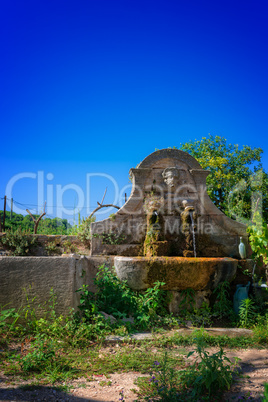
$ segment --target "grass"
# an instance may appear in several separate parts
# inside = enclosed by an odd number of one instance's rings
[[[74,348],[68,345],[64,345],[54,348],[56,359],[51,361],[47,360],[43,366],[37,366],[30,355],[30,349],[26,355],[21,349],[21,343],[13,339],[10,346],[6,346],[0,357],[0,369],[9,379],[9,381],[31,381],[30,387],[37,387],[43,385],[67,386],[71,380],[84,377],[91,381],[95,375],[103,375],[107,377],[113,373],[128,372],[132,371],[144,374],[148,373],[156,359],[161,359],[163,355],[162,348],[156,348],[151,345],[149,349],[147,343],[137,344],[128,344],[117,346],[119,347],[109,345],[103,346],[100,344],[90,348]],[[183,365],[183,357],[174,350],[168,357],[169,364],[173,365],[177,367]],[[30,368],[22,364],[22,359],[29,356],[32,364]],[[103,381],[103,386],[107,383]]]
[[[180,382],[173,383],[172,376],[173,371],[178,372],[185,369],[188,351],[193,350],[200,341],[204,347],[213,346],[227,348],[264,347],[264,333],[261,338],[255,334],[251,337],[246,336],[234,337],[209,335],[203,329],[193,331],[192,335],[182,335],[175,332],[168,336],[164,333],[155,335],[154,340],[132,341],[111,345],[102,341],[83,340],[79,342],[71,343],[67,336],[64,340],[64,334],[58,335],[48,341],[47,335],[39,332],[35,335],[9,336],[2,344],[0,354],[0,371],[3,371],[9,382],[18,383],[22,380],[27,382],[23,388],[35,388],[46,386],[66,392],[70,391],[72,380],[79,378],[85,378],[84,384],[90,384],[96,375],[102,375],[101,385],[106,386],[110,384],[109,377],[112,373],[133,372],[150,375],[155,361],[162,361],[166,358],[166,365],[169,369],[166,380],[170,395],[177,395],[177,389],[181,388]],[[153,391],[157,401],[157,389],[152,390],[148,385],[148,377],[138,380],[141,391],[148,396]],[[37,352],[41,350],[44,352],[39,356]],[[136,398],[142,400],[141,393]],[[4,330],[0,336],[4,338]],[[166,399],[171,402],[174,399]]]
[[[204,330],[196,330],[190,335],[182,335],[175,333],[169,336],[162,335],[152,340],[146,341],[132,341],[117,345],[98,343],[77,347],[70,345],[68,341],[50,340],[50,343],[39,336],[30,340],[14,338],[3,344],[0,354],[0,369],[11,379],[16,379],[32,380],[37,385],[65,383],[73,379],[81,377],[92,378],[95,374],[108,376],[112,373],[116,373],[133,371],[145,374],[149,373],[154,361],[163,359],[163,353],[168,350],[168,364],[174,367],[183,367],[185,356],[189,347],[195,346],[200,340],[205,347],[213,346],[227,348],[263,347],[268,345],[257,343],[257,337],[240,336],[236,338],[231,338],[227,336],[215,336],[207,334]]]
[[[38,319],[27,297],[26,307],[18,311],[4,307],[0,312],[0,369],[10,382],[27,381],[24,387],[53,386],[66,391],[70,386],[71,381],[78,378],[85,378],[85,382],[91,381],[95,375],[102,375],[108,378],[111,373],[132,372],[150,375],[156,361],[163,362],[159,380],[165,383],[164,387],[151,389],[143,378],[140,383],[148,397],[151,391],[154,399],[164,401],[166,397],[168,402],[177,400],[179,388],[189,393],[201,387],[208,394],[217,388],[209,376],[207,376],[206,384],[199,383],[198,372],[186,368],[187,353],[198,347],[203,365],[200,366],[205,374],[209,374],[213,364],[218,363],[220,368],[217,380],[219,384],[230,384],[232,380],[229,370],[225,371],[222,362],[226,361],[223,348],[267,347],[268,333],[268,315],[254,317],[258,324],[253,327],[253,336],[230,337],[226,335],[210,335],[203,329],[197,329],[187,336],[175,331],[166,331],[178,328],[190,317],[186,315],[178,318],[167,315],[163,304],[167,299],[165,294],[161,291],[159,283],[142,295],[138,295],[121,284],[104,268],[102,276],[98,277],[99,290],[99,300],[84,287],[80,296],[80,313],[71,312],[65,317],[56,315],[55,310],[56,300],[52,290],[47,306],[47,314]],[[210,316],[226,317],[225,302],[224,297],[212,312],[206,305],[202,310],[190,312],[191,322],[196,323],[210,322]],[[154,339],[143,341],[127,340],[117,345],[112,345],[105,342],[105,337],[110,334],[127,336],[131,333],[148,329],[152,331]],[[120,321],[120,316],[129,317],[129,308],[136,313],[133,324]],[[101,313],[102,310],[114,315],[119,319],[113,324],[107,321]],[[216,347],[220,350],[212,356],[207,356],[205,348]],[[184,380],[176,377],[179,372],[185,372]],[[123,305],[117,300],[115,305],[115,297],[126,299]],[[109,381],[104,380],[102,386],[109,385]],[[227,289],[223,289],[221,294],[225,295]]]

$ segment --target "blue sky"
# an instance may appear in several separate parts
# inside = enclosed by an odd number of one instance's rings
[[[178,146],[184,142],[205,137],[209,134],[223,136],[231,143],[264,148],[263,165],[268,171],[268,123],[267,116],[268,70],[267,27],[268,1],[201,1],[93,0],[2,1],[0,17],[1,50],[0,99],[1,162],[0,185],[0,198],[4,196],[9,188],[22,211],[27,207],[41,209],[45,199],[49,207],[48,216],[61,215],[71,220],[75,204],[82,201],[81,190],[84,195],[84,209],[80,212],[84,217],[95,207],[108,186],[105,202],[116,202],[114,179],[119,192],[130,194],[128,171],[156,149]],[[66,216],[62,207],[69,210]]]

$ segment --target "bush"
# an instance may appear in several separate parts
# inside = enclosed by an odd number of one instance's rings
[[[237,363],[238,359],[233,363],[227,358],[222,348],[217,352],[210,355],[205,351],[201,336],[196,339],[197,345],[194,351],[188,354],[187,358],[196,353],[198,356],[193,363],[183,370],[179,370],[170,364],[166,351],[161,362],[155,361],[149,382],[145,379],[139,378],[138,383],[140,387],[143,400],[150,401],[158,401],[167,402],[212,400],[212,397],[215,398],[230,387],[233,382],[233,371]]]
[[[95,222],[96,218],[93,216],[85,219],[83,218],[81,223],[77,228],[76,226],[75,232],[72,233],[75,234],[76,234],[79,240],[86,245],[87,245],[90,243],[91,235],[91,231],[90,226],[91,228],[91,223]]]
[[[154,287],[146,290],[143,294],[129,288],[125,282],[119,280],[117,276],[112,273],[109,268],[102,265],[96,277],[95,282],[97,289],[96,293],[89,292],[86,286],[84,286],[78,290],[80,292],[80,304],[79,308],[83,316],[89,320],[91,320],[102,311],[119,319],[125,318],[130,316],[134,317],[136,325],[141,328],[152,326],[159,317],[160,314],[167,315],[166,305],[167,307],[167,292],[160,288],[165,284],[157,281]]]
[[[195,364],[192,364],[188,370],[183,373],[182,382],[187,389],[188,399],[186,400],[199,400],[204,395],[208,397],[208,400],[211,400],[211,397],[217,395],[230,387],[233,382],[233,372],[239,358],[236,358],[234,363],[231,362],[224,352],[222,348],[217,352],[210,355],[208,352],[206,352],[202,343],[198,343],[196,349],[196,350],[189,353],[187,357],[189,357],[196,352],[200,361],[199,363],[196,358]]]
[[[5,235],[6,236],[2,236],[0,240],[3,245],[9,250],[11,255],[18,256],[22,256],[29,255],[32,249],[32,248],[36,243],[36,238],[32,236],[29,232],[21,230],[19,227],[16,231],[8,230]]]

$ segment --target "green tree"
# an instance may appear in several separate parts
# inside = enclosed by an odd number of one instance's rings
[[[67,219],[53,218],[45,218],[41,220],[41,221],[38,227],[38,234],[59,235],[64,235],[69,234],[70,229],[73,227],[68,223]],[[17,214],[13,212],[11,220],[10,211],[6,211],[5,228],[7,230],[16,230],[20,228],[23,231],[27,231],[33,234],[34,228],[34,223],[29,214],[24,216],[21,214]],[[3,211],[0,211],[1,215],[1,219],[3,220]],[[32,215],[36,218],[38,218],[38,215]]]
[[[217,207],[227,215],[242,221],[246,219],[251,219],[252,212],[256,209],[263,213],[263,217],[267,222],[268,214],[268,202],[267,198],[268,188],[268,176],[263,169],[261,161],[261,156],[264,151],[260,148],[255,148],[245,145],[241,148],[236,144],[228,144],[226,139],[222,137],[209,135],[209,138],[204,137],[200,140],[191,141],[181,144],[180,149],[189,153],[199,162],[202,168],[210,170],[211,174],[207,177],[207,190],[210,197]]]

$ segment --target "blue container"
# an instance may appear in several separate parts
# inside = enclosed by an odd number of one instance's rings
[[[236,314],[238,314],[241,303],[243,300],[248,298],[248,293],[250,285],[250,283],[249,281],[247,285],[243,285],[239,284],[236,286],[236,291],[234,295],[233,304],[233,308]]]

